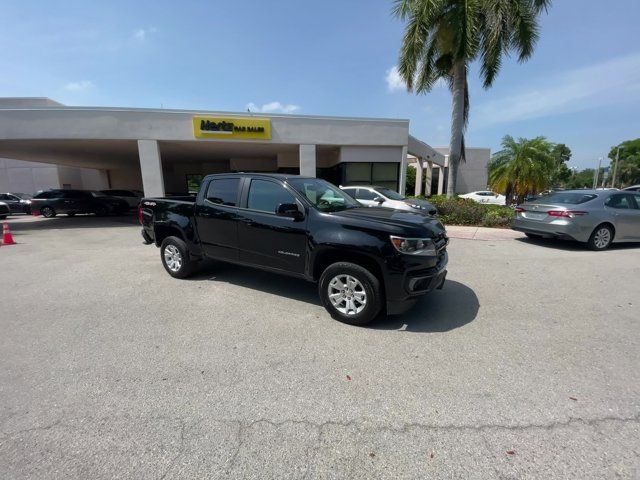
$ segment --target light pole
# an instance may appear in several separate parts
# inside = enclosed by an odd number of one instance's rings
[[[601,168],[602,157],[600,157],[598,162],[598,166],[594,173],[593,187],[594,191],[597,187],[597,181],[598,181],[600,166]]]
[[[619,158],[620,149],[625,147],[619,145],[617,148],[616,158],[615,160],[612,178],[611,188],[615,188],[616,177]]]

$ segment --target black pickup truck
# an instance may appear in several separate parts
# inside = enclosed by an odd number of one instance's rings
[[[333,317],[346,323],[362,325],[385,313],[397,313],[405,309],[419,296],[444,285],[446,273],[448,240],[444,228],[437,218],[425,214],[363,206],[340,189],[321,179],[279,174],[237,173],[206,176],[196,197],[143,198],[138,211],[145,243],[160,247],[161,259],[166,270],[173,277],[184,278],[194,271],[198,261],[208,258],[256,267],[302,278],[319,284],[319,296],[324,306]]]

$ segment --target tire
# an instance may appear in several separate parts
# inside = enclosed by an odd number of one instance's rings
[[[528,237],[530,239],[541,239],[542,237],[542,235],[530,233],[525,233],[526,237]]]
[[[186,278],[194,271],[195,263],[189,257],[187,246],[183,240],[174,236],[169,236],[163,240],[160,250],[161,260],[166,271],[174,278]]]
[[[600,251],[605,250],[609,248],[613,241],[614,237],[614,233],[612,227],[606,224],[601,224],[596,227],[592,233],[587,243],[588,248],[595,251]]]
[[[56,216],[56,212],[55,211],[52,207],[48,206],[45,206],[40,209],[40,214],[46,218],[51,218]]]
[[[334,319],[352,325],[366,325],[376,318],[386,303],[379,279],[368,270],[360,265],[346,262],[337,262],[326,268],[320,277],[319,286],[319,296],[324,307]],[[364,304],[360,303],[360,299],[364,299]]]
[[[98,216],[107,216],[109,212],[109,211],[107,207],[103,205],[98,205],[95,210],[95,214]]]

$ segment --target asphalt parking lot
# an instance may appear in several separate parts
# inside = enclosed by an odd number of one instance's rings
[[[191,280],[175,280],[164,272],[156,247],[143,245],[134,218],[68,218],[36,219],[23,217],[10,220],[17,245],[0,247],[0,359],[0,478],[92,478],[172,479],[177,478],[564,478],[640,478],[640,246],[619,246],[605,252],[591,252],[571,244],[552,242],[451,240],[449,277],[444,289],[427,295],[412,311],[362,329],[334,322],[318,303],[315,285],[244,268],[211,263]]]

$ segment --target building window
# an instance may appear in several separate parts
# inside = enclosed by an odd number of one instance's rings
[[[396,190],[398,177],[398,163],[372,163],[372,184],[388,188],[392,190]]]
[[[365,163],[347,163],[343,164],[343,185],[349,185],[360,184],[377,185],[389,188],[396,191],[398,187],[398,172],[399,164],[394,162],[374,163],[370,161]]]
[[[186,174],[187,192],[197,194],[203,181],[204,175],[200,174]]]

